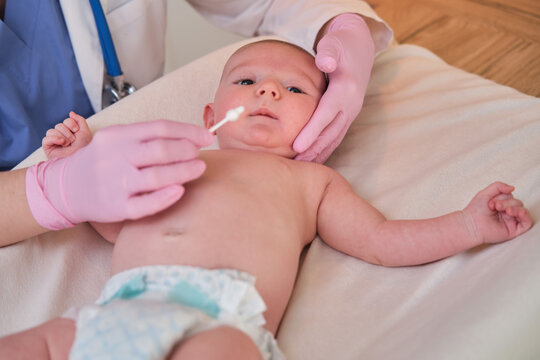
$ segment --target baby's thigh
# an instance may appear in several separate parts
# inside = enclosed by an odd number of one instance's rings
[[[75,323],[72,319],[57,318],[38,326],[0,339],[0,359],[24,358],[33,359],[67,359],[74,339],[75,329]]]
[[[248,335],[237,329],[226,326],[222,326],[199,333],[181,342],[169,358],[173,360],[206,359],[206,360],[229,359],[245,360],[250,359],[262,359],[261,354],[258,348]]]

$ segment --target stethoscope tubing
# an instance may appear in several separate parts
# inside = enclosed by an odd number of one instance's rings
[[[112,77],[116,77],[123,74],[121,68],[110,31],[101,5],[99,0],[89,0],[94,16],[102,49],[107,72]]]

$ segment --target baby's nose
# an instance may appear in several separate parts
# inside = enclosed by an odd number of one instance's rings
[[[278,85],[273,81],[266,81],[262,83],[261,84],[260,86],[257,90],[257,94],[258,96],[269,95],[276,100],[277,100],[281,97]]]

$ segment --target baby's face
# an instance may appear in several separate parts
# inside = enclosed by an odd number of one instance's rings
[[[237,121],[228,123],[217,130],[220,149],[242,149],[269,152],[290,158],[296,155],[292,147],[294,140],[314,112],[325,89],[326,84],[324,76],[317,68],[311,55],[293,46],[275,42],[262,42],[250,45],[241,49],[231,57],[224,69],[222,78],[215,96],[215,102],[205,108],[205,123],[208,128],[222,119],[228,110],[242,105],[246,108]]]

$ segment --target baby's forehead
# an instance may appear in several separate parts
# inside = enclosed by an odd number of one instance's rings
[[[281,54],[294,57],[296,59],[304,58],[308,63],[314,63],[314,57],[309,53],[300,47],[293,44],[278,40],[264,40],[251,43],[243,46],[234,52],[227,62],[231,62],[239,58],[250,58],[260,56],[268,56]]]
[[[273,67],[280,70],[293,72],[297,74],[304,74],[309,77],[314,81],[318,82],[321,78],[323,83],[326,82],[324,74],[316,67],[314,57],[309,53],[296,45],[277,40],[265,40],[257,42],[251,43],[240,48],[229,58],[223,70],[222,78],[231,73],[239,69],[260,67],[269,68]]]
[[[289,49],[297,51],[300,53],[304,53],[307,55],[312,56],[302,48],[294,44],[285,41],[270,39],[267,40],[255,41],[248,44],[244,45],[235,51],[235,53],[239,53],[259,47],[266,47],[276,49]]]

